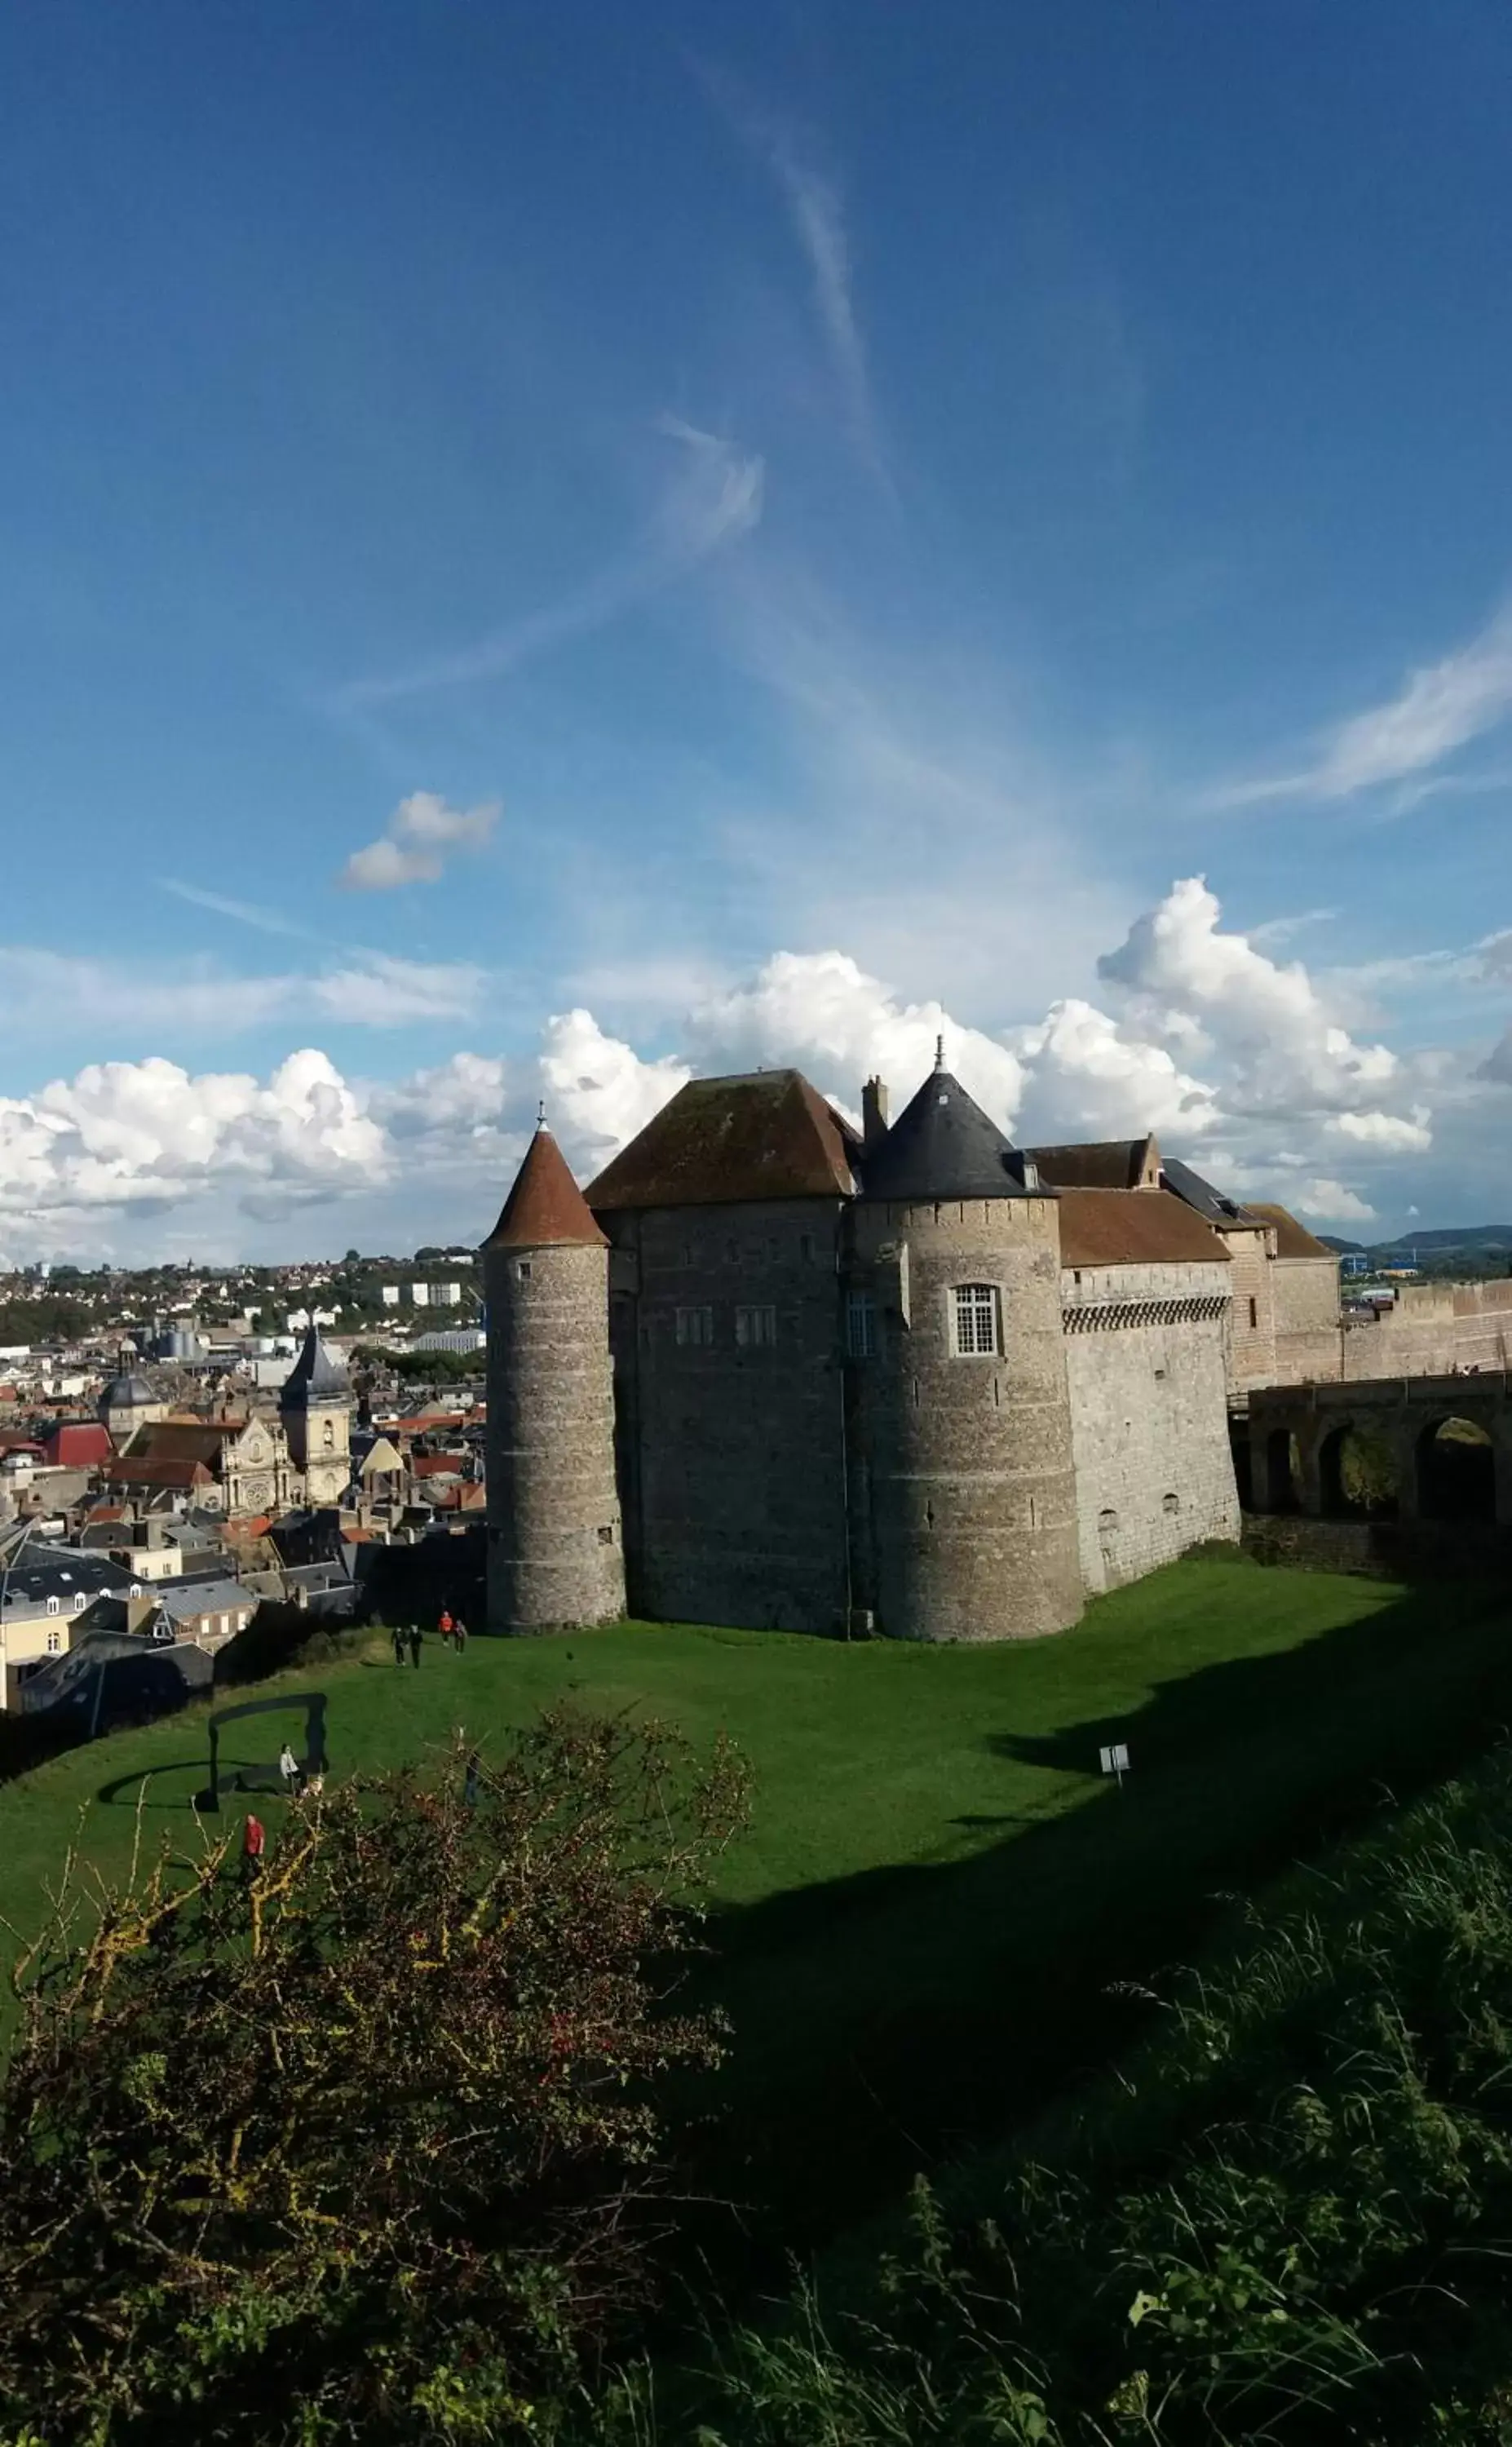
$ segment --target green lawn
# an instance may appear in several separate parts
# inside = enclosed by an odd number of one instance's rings
[[[442,1755],[457,1724],[481,1742],[564,1693],[595,1710],[652,1709],[701,1742],[728,1730],[755,1769],[754,1823],[724,1865],[711,1984],[736,2017],[736,2066],[719,2093],[725,2120],[709,2162],[726,2191],[777,2204],[788,2233],[820,2232],[885,2193],[913,2162],[1006,2126],[1121,2039],[1134,2007],[1106,1990],[1200,1936],[1214,1887],[1261,1874],[1329,1836],[1389,1781],[1400,1790],[1444,1768],[1503,1724],[1512,1706],[1512,1603],[1462,1588],[1408,1593],[1386,1584],[1193,1559],[1094,1604],[1076,1632],[1020,1647],[964,1650],[640,1624],[507,1644],[475,1638],[461,1660],[429,1643],[418,1674],[382,1652],[288,1682],[326,1688],[333,1771]],[[39,1920],[44,1887],[71,1836],[107,1874],[125,1869],[141,1811],[151,1840],[196,1841],[190,1797],[204,1780],[203,1716],[198,1712],[70,1754],[0,1792],[0,1911],[23,1932]],[[1134,1774],[1120,1795],[1097,1773],[1100,1742],[1128,1741]],[[270,1756],[282,1735],[278,1723],[247,1735],[247,1756]]]

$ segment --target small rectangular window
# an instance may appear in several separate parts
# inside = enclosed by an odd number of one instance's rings
[[[742,1347],[769,1347],[775,1344],[777,1337],[776,1308],[772,1305],[737,1306],[735,1313],[736,1343]]]
[[[1256,1330],[1257,1326],[1257,1300],[1252,1296],[1248,1300],[1249,1323],[1251,1330]]]
[[[521,1260],[517,1262],[517,1279],[522,1280],[530,1280],[532,1273],[531,1261],[527,1260]]]
[[[954,1291],[955,1349],[957,1356],[994,1356],[999,1349],[997,1290],[995,1285],[976,1283],[957,1286]]]
[[[675,1337],[678,1345],[688,1347],[710,1347],[713,1342],[713,1308],[709,1305],[677,1307],[675,1314]]]
[[[877,1349],[877,1318],[875,1298],[869,1292],[853,1290],[847,1295],[846,1315],[846,1350],[850,1358],[862,1359],[875,1356]]]

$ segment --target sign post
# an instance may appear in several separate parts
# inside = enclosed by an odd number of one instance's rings
[[[1121,1743],[1101,1747],[1100,1759],[1102,1774],[1114,1775],[1122,1792],[1125,1775],[1131,1770],[1127,1745]]]

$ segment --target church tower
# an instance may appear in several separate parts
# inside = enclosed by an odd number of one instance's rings
[[[350,1484],[350,1394],[345,1368],[331,1356],[312,1316],[298,1357],[279,1394],[279,1408],[292,1463],[304,1481],[304,1501],[312,1507],[338,1506]]]
[[[542,1118],[493,1233],[482,1248],[487,1314],[488,1627],[510,1634],[613,1621],[625,1611],[625,1588],[620,1515],[614,1457],[614,1407],[608,1317],[609,1246]]]

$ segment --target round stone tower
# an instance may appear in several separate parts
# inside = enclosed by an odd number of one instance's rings
[[[614,1411],[608,1316],[609,1247],[543,1121],[531,1143],[495,1230],[482,1248],[487,1320],[488,1627],[509,1634],[609,1622],[625,1612],[624,1565],[614,1452]]]
[[[855,1210],[855,1296],[871,1303],[870,1353],[854,1368],[866,1456],[867,1521],[862,1527],[879,1630],[894,1637],[939,1641],[993,1641],[1059,1632],[1078,1621],[1083,1605],[1069,1404],[1062,1332],[1057,1202],[1040,1189],[1036,1173],[940,1064],[888,1132],[863,1157],[863,1194]]]

